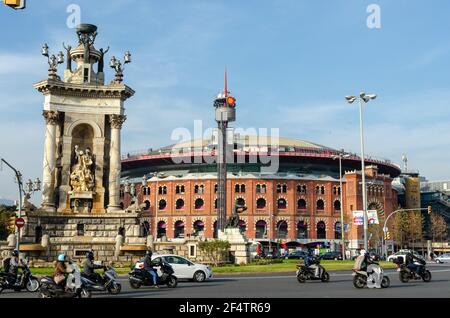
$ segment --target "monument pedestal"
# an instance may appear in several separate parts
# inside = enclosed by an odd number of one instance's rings
[[[231,245],[230,250],[234,255],[234,264],[248,264],[250,260],[250,251],[249,247],[252,243],[249,243],[247,238],[240,232],[239,228],[227,228],[222,231],[218,231],[218,240],[228,241]]]

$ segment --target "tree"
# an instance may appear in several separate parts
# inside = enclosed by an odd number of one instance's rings
[[[408,236],[408,240],[413,243],[413,247],[417,241],[422,241],[423,233],[422,234],[423,224],[423,217],[421,212],[414,211],[409,213],[409,217]]]
[[[447,225],[444,218],[442,216],[435,213],[432,213],[430,218],[431,220],[431,229],[432,241],[442,241],[447,238]]]
[[[15,213],[16,207],[14,206],[2,206],[4,205],[0,206],[0,240],[6,240],[9,234],[13,233],[15,228],[10,226],[11,222],[11,218],[12,218],[16,215]]]
[[[393,238],[402,248],[408,241],[408,226],[409,228],[408,212],[404,211],[396,214],[395,213],[393,224]]]
[[[205,253],[214,264],[214,267],[218,265],[219,261],[225,259],[227,251],[228,251],[231,246],[229,242],[228,241],[218,240],[213,240],[209,241],[204,241],[199,243],[199,249]]]

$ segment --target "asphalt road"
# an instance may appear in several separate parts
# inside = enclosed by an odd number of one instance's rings
[[[429,284],[422,281],[412,281],[406,284],[400,282],[396,271],[388,269],[385,273],[390,277],[391,285],[388,289],[366,289],[359,290],[353,287],[351,272],[330,272],[330,282],[310,281],[304,284],[298,283],[295,277],[295,273],[281,274],[254,274],[218,276],[204,283],[180,282],[177,288],[171,289],[164,287],[157,289],[142,286],[139,290],[131,289],[126,278],[121,278],[122,288],[121,294],[113,296],[105,293],[95,293],[92,297],[161,298],[367,298],[371,297],[390,298],[450,298],[450,265],[429,265],[428,269],[432,272],[432,280]],[[0,294],[0,298],[37,298],[37,293],[4,291]]]

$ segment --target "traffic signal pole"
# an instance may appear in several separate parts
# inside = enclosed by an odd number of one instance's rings
[[[18,208],[18,212],[17,217],[21,219],[22,201],[22,195],[23,191],[22,184],[22,177],[21,173],[5,160],[2,157],[1,161],[4,163],[14,171],[18,183],[19,189],[19,195]],[[16,248],[19,252],[20,231],[19,227],[16,224],[16,231],[15,229],[16,239]]]
[[[383,229],[382,246],[382,256],[387,252],[386,243],[385,236],[386,238],[386,233],[388,232],[387,225],[388,220],[395,214],[399,212],[421,211],[427,210],[430,215],[431,211],[431,207],[429,206],[428,208],[408,209],[402,209],[396,210],[390,214],[389,215],[386,219],[384,223]]]

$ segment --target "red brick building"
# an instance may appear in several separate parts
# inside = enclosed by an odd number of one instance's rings
[[[363,227],[352,225],[352,210],[362,210],[362,194],[360,164],[360,158],[354,154],[343,160],[343,190],[340,189],[338,160],[333,160],[333,156],[341,152],[308,142],[281,138],[276,153],[279,164],[278,170],[272,174],[260,174],[260,163],[249,163],[249,147],[258,147],[270,152],[270,145],[248,145],[235,149],[235,158],[240,157],[244,162],[229,165],[227,187],[227,204],[229,213],[237,200],[248,208],[240,215],[241,229],[247,237],[255,240],[280,239],[285,242],[294,241],[302,243],[325,241],[338,243],[340,239],[340,226],[341,204],[343,204],[344,224],[350,224],[345,236],[349,247],[355,249],[363,245],[362,236]],[[143,215],[149,220],[146,226],[150,232],[160,237],[164,235],[170,239],[201,234],[206,237],[215,237],[217,214],[216,204],[217,194],[217,175],[215,171],[215,164],[207,163],[207,157],[215,155],[206,150],[211,141],[205,140],[201,143],[202,149],[190,148],[190,152],[184,152],[183,156],[196,163],[194,156],[201,156],[204,160],[200,163],[173,164],[173,147],[167,147],[157,151],[139,155],[126,155],[122,162],[123,182],[135,183],[138,202],[144,205]],[[366,173],[368,208],[377,210],[380,220],[397,208],[397,194],[391,185],[392,179],[400,174],[400,169],[389,162],[371,159],[366,159]],[[122,186],[121,199],[125,209],[130,203],[131,197]],[[142,177],[147,176],[143,186]],[[343,202],[341,202],[341,190],[343,195]]]

